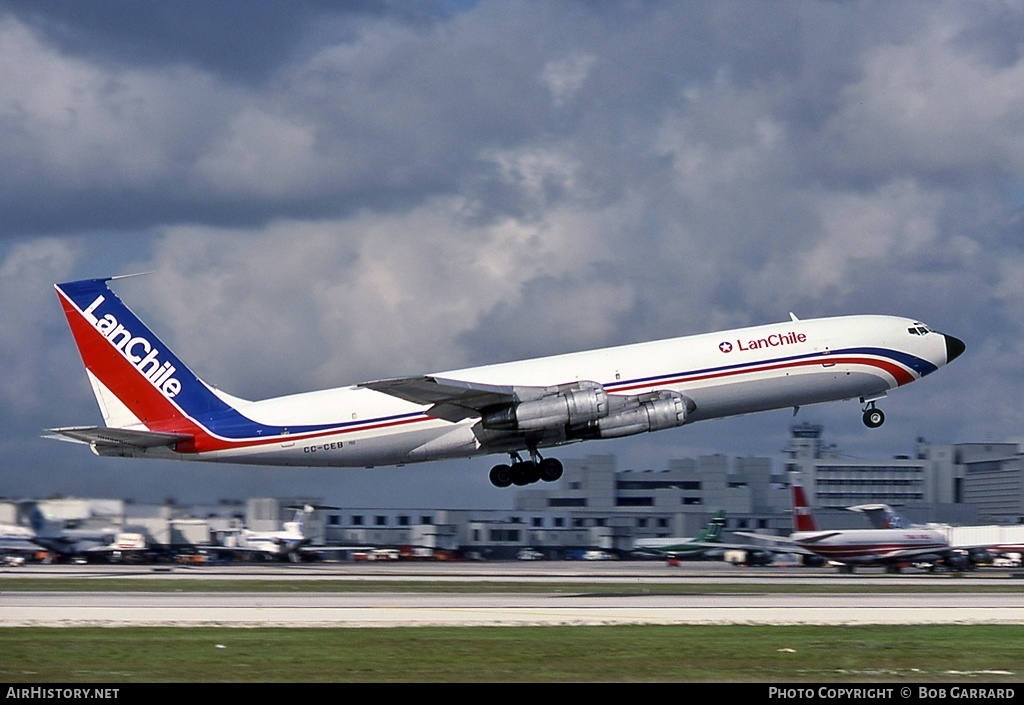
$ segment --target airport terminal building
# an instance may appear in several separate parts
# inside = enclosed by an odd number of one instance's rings
[[[432,523],[414,528],[413,512],[382,512],[374,510],[346,510],[330,515],[329,537],[346,541],[386,542],[387,536],[408,536],[411,542],[431,535],[446,546],[456,546],[482,556],[507,556],[511,550],[527,547],[553,557],[584,548],[626,553],[637,539],[697,535],[717,510],[725,510],[728,531],[791,532],[790,473],[799,473],[822,528],[861,528],[863,519],[844,510],[848,506],[867,503],[889,503],[914,522],[962,525],[1024,523],[1024,456],[1016,443],[935,445],[918,438],[912,454],[883,460],[852,459],[823,441],[823,427],[803,423],[793,427],[781,466],[775,467],[769,457],[735,458],[719,455],[670,460],[664,470],[619,469],[614,455],[598,455],[565,461],[565,473],[558,483],[517,490],[514,511],[439,511],[417,513]]]
[[[917,439],[912,453],[885,460],[852,459],[843,455],[836,446],[823,443],[823,427],[813,424],[801,424],[792,427],[790,442],[785,452],[785,473],[798,472],[813,507],[840,509],[857,504],[884,503],[899,507],[908,518],[916,522],[1024,524],[1024,457],[1017,443],[969,443],[946,445],[930,444],[922,438]]]
[[[334,556],[349,557],[369,547],[406,547],[417,555],[443,554],[482,559],[504,559],[523,556],[571,559],[586,551],[625,556],[637,539],[696,536],[716,511],[725,510],[728,531],[770,532],[785,535],[792,530],[789,486],[793,472],[799,474],[821,528],[857,528],[864,520],[843,508],[862,503],[889,503],[912,521],[963,525],[1024,523],[1024,455],[1016,443],[930,444],[918,438],[912,454],[884,460],[851,459],[823,440],[823,428],[813,424],[794,425],[780,464],[770,458],[715,455],[670,460],[664,469],[620,469],[613,455],[596,455],[567,460],[561,481],[517,488],[513,510],[426,508],[390,509],[347,507],[318,509],[305,521],[305,532],[312,546],[335,546]],[[296,504],[324,504],[316,498],[268,498],[191,507],[128,504],[119,500],[47,500],[38,502],[44,513],[78,527],[115,525],[119,531],[144,534],[150,543],[175,546],[226,545],[242,530],[270,531],[293,519]],[[0,503],[0,517],[9,523],[28,524],[23,502]]]

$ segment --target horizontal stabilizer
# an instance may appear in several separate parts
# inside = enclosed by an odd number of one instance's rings
[[[179,442],[191,440],[192,436],[188,434],[165,433],[108,427],[93,427],[71,427],[50,429],[50,431],[64,437],[77,441],[101,446],[147,448],[166,446],[170,447]]]

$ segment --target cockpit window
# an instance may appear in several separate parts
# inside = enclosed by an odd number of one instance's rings
[[[916,324],[908,329],[908,333],[915,335],[926,335],[931,332],[927,327],[921,324]]]

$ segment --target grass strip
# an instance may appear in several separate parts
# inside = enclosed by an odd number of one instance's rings
[[[1024,673],[1024,626],[984,625],[860,626],[627,626],[344,629],[226,628],[0,628],[0,681],[11,683],[417,682],[905,682],[1020,682]]]

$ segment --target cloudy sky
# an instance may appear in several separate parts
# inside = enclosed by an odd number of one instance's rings
[[[1024,320],[1024,2],[986,2],[430,2],[64,2],[0,2],[0,495],[67,495],[192,500],[277,494],[319,496],[342,504],[421,504],[440,498],[455,506],[510,506],[511,494],[488,487],[489,458],[390,470],[306,471],[107,459],[39,437],[46,427],[95,424],[101,419],[52,289],[53,282],[143,271],[154,274],[117,284],[118,292],[206,381],[247,398],[780,320],[851,313],[889,313],[915,317],[967,341],[968,351],[956,364],[886,400],[887,424],[874,432],[863,427],[856,401],[804,409],[796,419],[825,424],[827,438],[855,457],[908,453],[919,435],[937,443],[1021,440]],[[708,453],[778,456],[794,419],[782,411],[565,449],[561,458],[616,452],[622,466],[661,469],[670,457]]]

